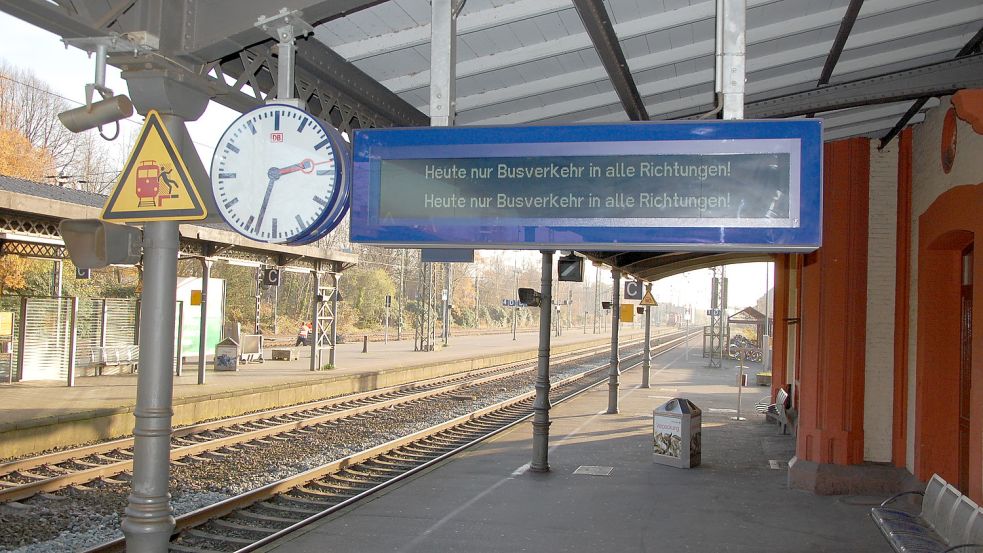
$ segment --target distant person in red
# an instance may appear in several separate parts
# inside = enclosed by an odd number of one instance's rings
[[[308,323],[304,323],[300,327],[295,345],[296,346],[308,346],[308,338],[311,328]]]

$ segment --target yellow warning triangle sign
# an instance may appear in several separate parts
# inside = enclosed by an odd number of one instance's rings
[[[150,110],[131,153],[117,182],[107,200],[101,218],[108,221],[123,222],[135,222],[201,220],[207,216],[207,210],[185,164],[158,113],[154,110]]]
[[[650,291],[646,291],[642,299],[639,304],[641,306],[656,306],[658,305],[656,301]]]

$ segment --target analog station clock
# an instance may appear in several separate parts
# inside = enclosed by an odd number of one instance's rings
[[[303,110],[283,104],[269,104],[244,113],[223,133],[213,156],[211,166],[211,184],[219,212],[225,221],[240,234],[256,241],[271,243],[304,243],[327,233],[338,223],[344,213],[347,200],[348,157],[343,139],[337,130],[324,124]]]

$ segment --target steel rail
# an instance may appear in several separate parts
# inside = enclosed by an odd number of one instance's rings
[[[398,393],[427,386],[433,386],[482,374],[501,370],[505,367],[514,366],[522,363],[504,363],[488,367],[407,383],[288,406],[230,417],[176,428],[172,433],[173,439],[211,430],[217,430],[240,424],[245,424],[268,418],[293,414],[307,410],[328,408],[343,403],[368,399],[391,393]],[[125,449],[132,447],[133,437],[128,437],[6,462],[0,464],[0,479],[13,472],[35,468]],[[609,345],[600,345],[569,352],[570,357],[558,356],[561,362],[576,358],[577,355],[589,355],[591,351],[606,349]],[[652,337],[654,339],[674,333],[670,332]]]
[[[361,463],[389,455],[408,456],[396,450],[425,440],[443,432],[454,431],[468,423],[483,423],[482,418],[490,417],[525,402],[530,405],[536,391],[529,391],[512,398],[379,445],[321,466],[221,501],[215,504],[176,517],[175,535],[290,491],[299,489],[321,478],[357,467]],[[266,545],[404,479],[408,478],[525,420],[532,416],[531,406],[527,413],[504,423],[495,423],[491,430],[483,431],[480,436],[422,463],[406,461],[415,465],[403,472],[325,509],[314,512],[305,518],[236,550],[236,553],[248,553]],[[680,334],[654,347],[652,354],[659,355],[691,340],[698,333],[681,331],[673,334]],[[608,368],[607,364],[566,378],[554,384],[555,389],[570,385],[595,374],[605,375]],[[123,550],[123,537],[89,549],[83,553],[104,553]],[[606,381],[602,379],[555,399],[554,404],[568,400]],[[628,361],[644,354],[640,352],[627,357],[626,361],[632,364],[619,372],[624,372],[639,365],[639,361]],[[179,550],[195,550],[191,548],[175,546]],[[236,538],[228,541],[240,541],[244,538]]]
[[[467,376],[456,375],[434,379],[452,384],[443,385],[431,383],[425,385],[392,387],[399,390],[379,390],[316,402],[298,407],[285,408],[196,425],[196,433],[212,430],[220,430],[288,415],[300,414],[304,411],[327,408],[390,395],[400,392],[396,397],[295,420],[245,431],[239,430],[234,434],[170,448],[170,459],[174,461],[199,454],[219,451],[228,447],[294,431],[373,411],[454,392],[468,387],[530,371],[536,367],[510,364],[468,372]],[[40,493],[56,491],[74,485],[83,484],[101,478],[110,478],[130,470],[133,464],[132,457],[50,477],[32,474],[25,468],[18,469],[17,473],[36,480],[0,489],[0,502],[18,501]],[[568,362],[592,355],[609,346],[594,346],[563,355],[558,362]],[[62,460],[82,465],[94,465],[81,460],[99,454],[91,452],[93,445],[82,449],[91,451],[84,456],[75,455]],[[43,467],[52,463],[35,463],[31,468]],[[102,452],[113,452],[121,449],[118,445]],[[401,392],[420,390],[408,395]],[[186,430],[181,436],[192,435]],[[434,388],[426,388],[431,385],[439,386]]]

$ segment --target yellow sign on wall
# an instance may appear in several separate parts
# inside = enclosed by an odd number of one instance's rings
[[[0,312],[0,336],[11,336],[13,332],[13,320],[14,312]]]
[[[190,305],[195,306],[200,306],[202,303],[202,290],[192,290],[190,294]]]
[[[182,221],[201,220],[207,216],[207,210],[185,164],[158,113],[152,109],[147,115],[139,136],[119,178],[108,198],[102,214],[102,220],[118,222]]]
[[[635,304],[621,304],[620,307],[620,321],[623,322],[629,322],[629,323],[634,321],[635,308]]]

